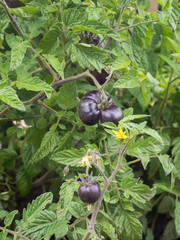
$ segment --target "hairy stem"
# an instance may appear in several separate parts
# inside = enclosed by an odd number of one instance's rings
[[[108,26],[110,27],[110,25],[107,13],[105,9],[101,0],[99,0],[99,2],[103,11],[103,12],[105,16],[106,21]]]
[[[119,32],[123,32],[121,31],[127,30],[134,27],[142,25],[151,23],[158,22],[158,20],[148,20],[150,21],[146,21],[135,24],[122,28],[117,31]]]
[[[166,91],[165,96],[161,105],[160,109],[158,113],[158,115],[156,119],[155,123],[153,127],[153,128],[157,129],[156,128],[159,123],[163,110],[168,99],[169,89],[171,84],[171,80],[173,75],[173,70],[171,70],[171,72],[167,86],[167,87]]]
[[[26,237],[21,234],[11,230],[1,227],[0,226],[0,230],[5,231],[12,235],[16,236],[24,240],[30,240],[30,239]]]
[[[37,103],[37,104],[42,106],[48,110],[49,111],[55,114],[58,112],[48,106],[44,103],[42,101],[38,100]]]

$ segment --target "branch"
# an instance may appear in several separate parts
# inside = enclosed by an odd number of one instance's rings
[[[128,29],[138,26],[145,24],[156,22],[158,22],[158,20],[151,20],[143,22],[142,22],[132,25],[119,29],[118,32],[121,32]]]
[[[110,27],[110,25],[108,17],[105,9],[101,0],[99,0],[99,2],[103,11],[103,12],[105,16],[105,17],[108,27]]]
[[[53,88],[59,86],[63,85],[65,83],[74,81],[82,78],[86,76],[87,72],[88,71],[86,71],[82,73],[72,77],[70,77],[66,79],[62,80],[58,80],[52,83],[51,85]],[[45,93],[43,92],[41,92],[36,95],[36,96],[31,99],[27,101],[24,101],[23,104],[25,105],[29,105],[35,103],[40,99],[45,96]],[[0,118],[6,114],[8,112],[12,110],[13,110],[13,108],[9,106],[7,107],[3,110],[0,113]]]
[[[24,40],[29,40],[24,34],[17,22],[15,18],[9,11],[8,7],[4,1],[0,0],[0,4],[2,5],[10,20],[10,21],[17,32],[23,39]],[[48,73],[50,73],[53,77],[54,81],[57,77],[57,74],[56,73],[51,67],[45,60],[42,56],[37,56],[36,58],[39,64],[43,69],[48,71]],[[36,53],[36,52],[34,48],[33,49],[33,44],[30,40],[30,42],[32,46],[30,49],[31,52],[34,56]]]
[[[167,100],[168,100],[168,95],[170,86],[172,81],[171,80],[173,75],[173,71],[171,68],[171,71],[169,79],[167,86],[167,87],[166,91],[165,96],[161,105],[160,109],[158,113],[158,115],[156,119],[155,123],[153,127],[153,128],[157,129],[156,128],[159,123],[163,110]]]
[[[48,110],[49,111],[55,114],[57,114],[57,111],[56,111],[48,106],[44,103],[42,101],[38,100],[37,103],[37,104],[42,106]]]
[[[0,230],[5,231],[12,235],[17,236],[22,239],[25,240],[30,240],[30,239],[26,237],[21,234],[8,229],[1,227],[0,226]]]
[[[95,231],[94,228],[94,227],[97,215],[102,201],[104,197],[104,195],[108,187],[118,171],[121,166],[121,162],[127,146],[131,140],[132,138],[128,140],[128,141],[125,145],[121,153],[120,154],[119,159],[117,165],[115,169],[111,175],[105,183],[98,201],[96,202],[95,206],[91,219],[89,226],[85,235],[83,238],[83,240],[88,240],[89,237],[92,232],[93,236]],[[98,237],[97,239],[99,239]]]

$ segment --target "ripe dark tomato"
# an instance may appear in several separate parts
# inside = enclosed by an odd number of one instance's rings
[[[91,126],[95,124],[96,124],[100,119],[102,123],[105,122],[112,122],[116,124],[117,125],[119,121],[123,118],[123,113],[121,109],[117,106],[113,104],[112,105],[112,100],[107,94],[108,101],[105,103],[102,102],[102,95],[97,91],[91,91],[87,93],[86,93],[81,100],[78,106],[78,111],[79,117],[84,124],[87,125]]]
[[[18,0],[5,0],[5,1],[8,6],[8,7],[12,8],[16,8],[21,7],[26,5],[22,2]]]
[[[78,191],[79,196],[82,201],[88,204],[90,204],[94,203],[99,199],[100,195],[100,190],[99,185],[95,182],[93,182],[88,184],[80,184]]]
[[[96,78],[100,85],[103,85],[106,81],[107,76],[108,78],[108,74],[103,68],[100,74],[97,70],[91,71],[89,72]],[[91,85],[95,85],[93,81],[90,77],[86,77],[86,79]]]
[[[104,109],[101,114],[100,117],[100,119],[102,123],[107,122],[112,122],[116,124],[117,126],[118,124],[118,123],[123,117],[123,111],[118,106],[114,105],[110,105],[109,107]]]

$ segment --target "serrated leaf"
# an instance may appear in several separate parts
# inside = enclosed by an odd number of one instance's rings
[[[62,217],[65,216],[70,206],[73,199],[74,193],[78,188],[78,184],[75,182],[68,181],[64,183],[63,183],[61,187],[60,194],[59,192],[60,196],[60,201],[62,211],[63,209]]]
[[[86,215],[86,211],[87,211],[83,205],[79,203],[75,202],[72,202],[70,207],[69,210],[72,215],[77,218],[81,218],[79,217]]]
[[[69,9],[65,11],[64,12],[63,17],[63,21],[65,25],[65,26],[72,27],[72,26],[84,23],[86,20],[87,22],[87,17],[86,13],[81,11],[77,9],[71,9],[73,8]]]
[[[180,44],[172,39],[168,37],[166,37],[169,41],[173,47],[176,53],[180,53]]]
[[[18,212],[18,210],[15,210],[11,212],[5,217],[4,222],[4,223],[6,227],[10,226],[15,216]]]
[[[119,0],[117,1],[118,5],[118,8],[122,9],[123,8],[129,5],[134,1],[132,0]]]
[[[147,166],[150,161],[150,160],[149,156],[145,156],[145,155],[141,157],[139,158],[141,158],[141,162],[143,166],[143,167],[145,170]]]
[[[119,229],[125,239],[130,240],[141,240],[142,238],[142,226],[139,220],[137,219],[140,217],[140,213],[139,213],[135,211],[128,211],[122,208],[120,208],[119,212],[118,210],[118,215],[115,219],[115,223],[116,225]]]
[[[31,47],[29,40],[23,41],[24,40],[20,37],[19,36],[15,37],[14,34],[11,34],[6,36],[6,40],[8,44],[11,48],[11,56],[10,69],[13,70],[14,70],[21,64],[27,50],[27,48]]]
[[[167,175],[173,171],[174,167],[173,163],[171,161],[171,157],[170,159],[169,155],[165,154],[166,155],[159,155],[158,158],[161,163],[166,174]]]
[[[24,234],[24,235],[29,237],[30,239],[35,240],[40,237],[43,236],[45,229],[50,225],[56,221],[56,215],[53,211],[45,210],[43,211],[41,211],[37,217],[35,219],[28,227],[28,229],[21,232]]]
[[[26,229],[30,223],[34,221],[39,214],[46,206],[46,205],[51,203],[53,198],[53,196],[51,192],[49,192],[41,195],[34,200],[33,200],[31,204],[29,203],[26,210],[25,208],[23,211],[23,217],[21,221],[19,222],[18,227],[23,228],[21,229]]]
[[[33,162],[37,162],[44,158],[46,156],[50,153],[53,152],[54,148],[58,145],[59,141],[59,137],[57,133],[55,133],[56,127],[57,127],[55,123],[54,125],[52,125],[49,131],[49,132],[46,133],[42,140],[40,147],[36,153],[34,155],[31,161]]]
[[[51,96],[52,91],[52,87],[48,84],[42,80],[37,77],[33,77],[29,75],[20,75],[17,77],[16,86],[20,89],[25,88],[26,90],[37,91],[44,91],[49,99]]]
[[[163,191],[164,192],[168,192],[176,196],[176,195],[180,197],[180,191],[179,187],[173,187],[169,184],[163,183],[157,183],[153,185],[155,186],[153,187],[155,187]]]
[[[87,149],[85,146],[84,148],[78,149],[73,149],[60,151],[56,153],[53,154],[51,158],[52,160],[56,162],[64,165],[68,165],[76,162],[80,164],[81,159],[84,157],[87,151]]]
[[[137,71],[135,70],[130,70],[118,79],[113,86],[115,88],[133,88],[138,86],[139,85],[139,81],[137,75]]]
[[[131,62],[129,58],[126,56],[128,55],[122,54],[119,56],[118,57],[113,63],[112,66],[113,70],[117,70],[127,67]]]
[[[9,212],[5,210],[0,210],[0,219],[1,219],[5,218],[8,214]]]
[[[25,108],[23,104],[18,97],[18,95],[17,95],[15,90],[12,87],[8,86],[7,87],[1,88],[0,91],[0,100],[1,100],[12,107],[22,111],[25,111]]]
[[[63,66],[64,63],[60,63],[59,59],[57,58],[53,55],[47,54],[42,55],[46,58],[51,65],[60,75],[62,79],[64,79],[64,75]]]
[[[49,237],[53,235],[53,234],[57,234],[58,232],[58,237],[62,237],[66,235],[68,232],[68,228],[67,221],[62,219],[58,220],[57,220],[49,225],[50,226],[47,226],[44,232],[44,237]]]
[[[21,196],[23,196],[27,195],[27,194],[30,190],[32,186],[32,180],[31,176],[29,176],[24,167],[25,166],[21,166],[20,169],[19,167],[16,173],[16,178],[17,178],[16,182],[17,186],[17,190],[20,192]]]
[[[169,13],[169,21],[174,30],[176,30],[177,24],[179,19],[180,13],[179,4],[178,0],[169,0],[166,5],[165,10],[167,10]]]
[[[120,35],[115,31],[109,27],[98,21],[87,21],[82,24],[84,25],[81,25],[73,24],[73,30],[76,31],[81,32],[79,31],[84,31],[91,32],[97,34],[101,34],[114,39],[118,41],[120,41]]]
[[[180,202],[176,202],[175,213],[175,224],[177,233],[180,234]]]
[[[126,117],[125,116],[122,120],[121,118],[119,125],[122,123],[128,122],[136,119],[145,118],[150,116],[148,115],[139,114],[137,115],[130,115]]]
[[[49,53],[51,50],[56,44],[61,33],[61,31],[59,27],[59,23],[60,22],[56,23],[51,27],[47,33],[45,33],[43,38],[41,42],[40,43],[40,47],[43,51],[43,53]]]
[[[68,43],[66,46],[66,50],[69,55],[70,55],[72,62],[78,62],[79,64],[83,69],[88,68],[88,69],[94,71],[92,70],[96,69],[100,72],[102,68],[106,66],[111,65],[111,59],[110,59],[108,51],[98,48],[93,45],[80,43],[76,44]]]
[[[142,131],[145,133],[151,136],[161,143],[163,144],[163,141],[161,137],[156,130],[150,128],[146,128]]]
[[[148,200],[149,200],[154,196],[155,192],[155,191],[150,189],[148,186],[141,183],[136,180],[136,179],[125,177],[122,181],[121,186],[124,192],[125,197],[128,198],[130,196],[136,200],[140,202],[144,203]]]
[[[179,73],[178,69],[178,65],[172,60],[168,59],[170,58],[161,54],[158,55],[161,57],[167,64],[168,62],[168,66],[169,64],[177,74]]]
[[[56,103],[57,101],[58,106],[62,108],[63,109],[71,109],[78,105],[77,98],[77,92],[76,83],[72,82],[68,83],[67,83],[62,86],[58,94],[58,97]],[[71,92],[70,90],[71,88]]]

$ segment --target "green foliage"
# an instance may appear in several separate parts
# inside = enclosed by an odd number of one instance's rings
[[[180,62],[179,27],[180,3],[176,0],[156,0],[161,5],[157,12],[148,12],[149,1],[117,0],[86,1],[76,0],[49,1],[45,0],[23,0],[25,7],[4,9],[4,3],[0,3],[0,173],[0,240],[20,239],[45,240],[62,238],[79,240],[86,239],[138,240],[142,239],[151,240],[155,238],[166,240],[179,240],[180,230],[180,207],[179,203],[180,191],[180,123],[180,78],[179,74]],[[98,97],[98,107],[108,108],[110,103],[106,101],[105,94],[112,99],[113,103],[122,109],[124,116],[117,125],[112,122],[98,123],[92,126],[87,126],[82,123],[78,115],[78,103],[87,92],[94,90],[102,91],[102,99]],[[89,206],[80,200],[78,193],[80,174],[84,179],[92,173],[92,180],[99,184],[101,191],[99,202]],[[105,84],[92,86],[86,81],[88,70],[102,72],[103,68],[107,74]]]

